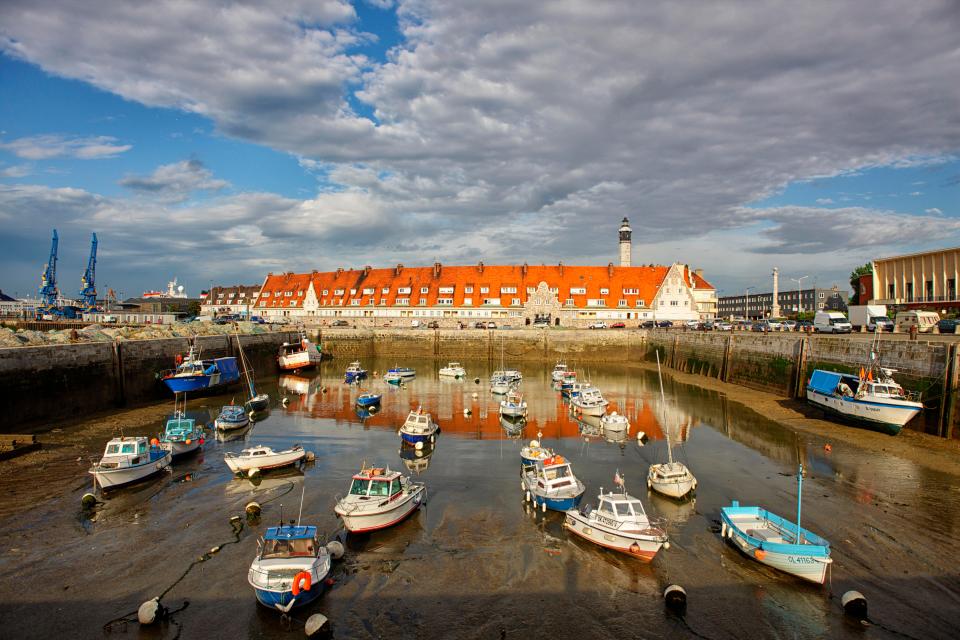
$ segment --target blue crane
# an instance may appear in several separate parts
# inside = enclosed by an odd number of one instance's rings
[[[96,300],[97,294],[95,284],[96,255],[98,243],[97,236],[93,233],[92,238],[90,254],[87,267],[85,272],[81,279],[82,287],[80,292],[81,306],[85,311],[92,311],[96,309]]]
[[[58,249],[58,235],[55,229],[53,231],[50,255],[41,278],[41,285],[38,291],[41,300],[42,310],[49,313],[57,308],[59,293],[56,281],[56,265]],[[38,308],[38,313],[42,311]]]

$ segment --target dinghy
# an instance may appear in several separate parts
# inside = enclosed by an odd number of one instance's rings
[[[343,521],[345,528],[354,534],[382,529],[397,524],[415,511],[426,500],[426,487],[424,483],[413,482],[396,471],[379,467],[363,468],[353,476],[349,492],[345,497],[337,499],[334,511]]]
[[[349,383],[361,380],[367,377],[367,370],[363,369],[359,361],[349,363],[345,371],[345,381]]]
[[[215,420],[215,428],[219,431],[227,431],[239,429],[246,427],[249,423],[249,417],[244,407],[230,404],[222,407],[221,412]]]
[[[658,374],[660,383],[661,397],[661,403],[664,408],[663,428],[666,437],[668,449],[668,463],[651,464],[648,471],[647,484],[648,488],[668,497],[680,499],[686,496],[696,489],[697,483],[696,479],[684,464],[673,459],[671,437],[670,439],[671,425],[667,423],[666,412],[666,404],[658,353],[657,354]]]
[[[355,402],[359,407],[370,407],[380,404],[382,396],[380,394],[364,393],[358,396]]]
[[[247,474],[252,470],[262,471],[294,465],[302,460],[305,456],[305,452],[300,445],[296,445],[290,449],[276,452],[272,448],[265,446],[256,446],[243,450],[239,453],[228,452],[224,454],[224,461],[234,474]]]
[[[122,436],[110,440],[101,459],[90,468],[89,473],[94,476],[97,485],[103,489],[112,489],[137,482],[163,470],[171,464],[172,452],[160,447],[158,441],[150,442],[144,436],[126,437]]]
[[[655,520],[648,517],[639,498],[627,494],[622,477],[617,472],[613,481],[620,486],[620,493],[609,492],[605,494],[601,488],[596,509],[588,504],[567,511],[564,526],[569,531],[589,541],[606,548],[615,550],[645,561],[651,561],[661,548],[668,549],[669,545],[665,524],[662,520]]]
[[[732,501],[731,506],[721,508],[721,535],[747,556],[765,565],[818,584],[824,584],[831,561],[829,541],[800,527],[803,467],[801,463],[798,475],[797,522],[793,523],[758,506],[740,506],[739,501]]]

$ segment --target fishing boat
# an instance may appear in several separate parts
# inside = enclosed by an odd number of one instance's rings
[[[346,368],[344,376],[347,382],[359,381],[367,377],[367,370],[363,369],[359,361],[355,361],[350,363]]]
[[[315,345],[310,341],[305,332],[301,329],[298,340],[294,342],[284,342],[278,350],[277,362],[280,369],[286,371],[297,371],[315,367],[321,363],[322,359],[321,345]]]
[[[600,417],[600,424],[606,437],[617,439],[622,436],[629,435],[630,425],[628,419],[615,411],[609,414],[605,414]]]
[[[589,386],[580,389],[579,393],[575,396],[571,397],[570,402],[571,408],[576,412],[587,415],[598,416],[602,416],[605,412],[606,408],[609,403],[603,396],[599,389],[593,386]]]
[[[536,462],[551,457],[554,452],[550,449],[542,446],[541,441],[542,437],[542,433],[538,431],[536,440],[531,440],[528,445],[521,448],[521,466],[533,465]]]
[[[397,524],[415,511],[426,499],[426,484],[411,481],[397,471],[391,471],[388,467],[364,467],[353,476],[349,492],[345,497],[337,499],[334,511],[342,520],[345,528],[352,533],[368,532],[385,528]]]
[[[258,542],[258,551],[248,571],[248,582],[254,590],[258,603],[286,614],[293,608],[301,607],[317,599],[327,588],[327,578],[331,568],[331,556],[326,546],[321,543],[316,526],[301,526],[298,521],[296,525],[290,524],[267,528],[265,535]]]
[[[89,471],[94,477],[97,485],[103,489],[111,489],[137,482],[163,470],[169,466],[172,460],[172,452],[159,446],[159,442],[155,438],[152,443],[145,436],[121,437],[108,440],[104,453],[99,462],[93,464]]]
[[[230,404],[222,407],[221,412],[215,420],[215,428],[220,431],[227,431],[239,429],[246,427],[249,423],[249,417],[246,410],[243,406]]]
[[[248,361],[246,360],[239,334],[235,334],[241,363],[249,392],[249,397],[245,404],[247,410],[251,413],[259,411],[265,411],[269,409],[269,395],[264,393],[257,393],[255,387],[252,369]]]
[[[275,452],[272,448],[265,446],[256,446],[243,450],[239,453],[228,452],[224,454],[224,461],[234,474],[246,474],[253,470],[262,471],[294,465],[301,461],[305,456],[305,452],[301,445],[297,445],[287,450]]]
[[[444,367],[440,368],[439,375],[444,377],[463,378],[467,375],[465,369],[459,362],[450,362]]]
[[[896,369],[876,367],[878,375],[874,376],[874,367],[865,372],[862,368],[859,375],[845,374],[817,369],[813,372],[805,390],[808,402],[831,414],[865,427],[892,435],[898,435],[903,427],[923,409],[920,393],[906,391],[893,378]]]
[[[567,383],[561,383],[561,396],[570,399],[579,396],[583,389],[593,387],[589,382],[573,382],[568,385]]]
[[[174,458],[192,453],[198,450],[205,443],[205,436],[203,426],[198,424],[194,418],[186,418],[182,412],[176,412],[173,418],[167,420],[163,434],[159,438],[161,447],[170,451]]]
[[[240,376],[236,358],[232,357],[227,357],[204,360],[200,358],[200,352],[192,344],[186,356],[178,355],[176,359],[176,368],[168,370],[161,371],[159,376],[166,386],[174,393],[197,393],[222,389],[238,382]]]
[[[499,412],[501,416],[514,417],[526,417],[527,413],[527,403],[524,401],[521,393],[515,389],[511,389],[507,394],[505,399],[500,402]]]
[[[548,509],[565,512],[578,506],[586,487],[574,474],[568,460],[558,453],[523,466],[521,476],[521,484],[525,492],[525,499],[536,507],[541,507],[544,512]]]
[[[408,367],[398,367],[394,367],[389,369],[385,376],[385,380],[387,375],[399,377],[401,379],[411,379],[416,377],[416,370]]]
[[[601,488],[598,497],[598,504],[596,508],[589,504],[567,511],[564,526],[569,531],[589,541],[606,548],[615,550],[645,561],[651,561],[661,548],[670,549],[664,521],[648,517],[639,498],[629,495],[626,491],[623,479],[617,471],[613,481],[621,487],[619,493],[609,492],[605,494]]]
[[[828,568],[832,561],[829,541],[801,527],[802,480],[803,468],[801,463],[798,476],[797,522],[793,523],[758,506],[740,506],[739,501],[732,501],[731,506],[721,508],[721,535],[747,556],[765,565],[818,584],[823,584],[826,579]]]
[[[568,368],[565,362],[560,361],[555,364],[555,366],[552,371],[551,375],[553,382],[558,382],[562,381],[565,375],[568,371]]]
[[[490,391],[497,395],[504,395],[514,388],[515,384],[512,380],[506,377],[496,375],[491,377],[490,382]]]
[[[563,374],[559,381],[560,389],[561,393],[568,397],[571,396],[569,392],[577,381],[577,375],[576,371],[568,370],[563,373]],[[566,390],[567,394],[564,394]]]
[[[399,433],[404,443],[412,445],[428,442],[433,443],[439,430],[439,426],[432,419],[431,414],[423,412],[419,407],[416,411],[411,411],[403,424],[400,428]]]
[[[380,404],[382,396],[380,394],[364,393],[359,395],[355,401],[356,405],[363,407],[370,407]]]
[[[667,441],[668,455],[668,463],[651,464],[648,471],[647,483],[648,488],[670,498],[679,499],[683,498],[696,489],[697,480],[687,467],[683,463],[674,460],[672,452],[671,425],[667,423],[666,412],[666,404],[659,359],[659,354],[657,354],[658,374],[660,383],[661,399],[661,404],[664,409],[663,430]]]

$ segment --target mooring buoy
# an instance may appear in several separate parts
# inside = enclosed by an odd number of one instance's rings
[[[246,505],[245,510],[246,514],[251,516],[255,516],[261,514],[261,505],[255,501],[251,501]]]
[[[316,457],[315,453],[312,451],[307,451],[305,454],[305,460],[309,462],[311,462],[315,461]]]
[[[867,602],[864,596],[858,591],[852,590],[844,593],[841,599],[841,603],[845,613],[858,619],[862,620],[867,618]]]
[[[680,586],[675,584],[671,584],[664,590],[664,598],[666,607],[670,610],[676,613],[683,613],[686,607],[687,601],[687,595],[685,590]]]
[[[142,625],[150,625],[157,621],[162,616],[163,608],[159,602],[159,598],[156,597],[141,604],[137,612],[138,621]]]
[[[84,509],[90,509],[94,507],[97,503],[96,496],[92,493],[85,493],[81,499],[81,503]]]
[[[333,540],[328,542],[326,546],[332,558],[338,560],[343,557],[344,553],[344,546],[339,540]]]
[[[424,445],[423,441],[419,441],[414,444],[416,450],[422,450]]]
[[[249,478],[253,478],[261,473],[259,468],[251,468],[248,472],[248,476]]]
[[[323,614],[312,614],[307,620],[305,624],[305,632],[307,637],[311,637],[313,636],[325,628],[328,624],[328,619]]]

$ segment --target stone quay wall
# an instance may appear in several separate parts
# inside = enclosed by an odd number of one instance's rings
[[[186,338],[166,339],[0,348],[0,404],[4,409],[0,414],[0,432],[8,432],[17,425],[47,422],[58,419],[67,419],[120,406],[133,405],[169,398],[173,396],[157,377],[158,372],[174,367],[176,355],[188,352],[190,341]],[[297,339],[296,331],[241,336],[244,352],[254,371],[274,372],[276,350],[282,342]],[[236,337],[221,336],[200,336],[195,339],[203,357],[212,358],[238,355]]]

